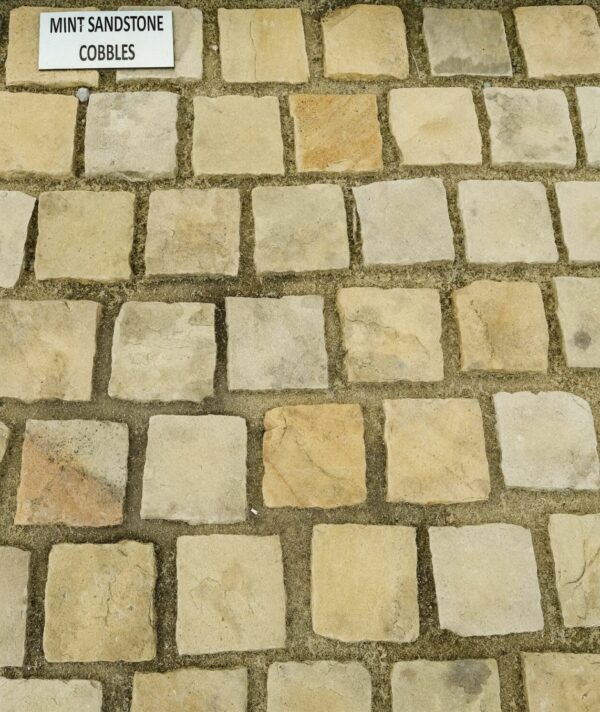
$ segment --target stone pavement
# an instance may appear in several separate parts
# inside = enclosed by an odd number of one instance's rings
[[[409,1],[354,5],[346,0],[269,0],[250,10],[242,0],[189,0],[174,8],[176,67],[168,70],[37,71],[38,6],[6,0],[0,4],[0,712],[598,712],[600,708],[600,289],[600,3],[522,6],[517,0],[442,3]]]

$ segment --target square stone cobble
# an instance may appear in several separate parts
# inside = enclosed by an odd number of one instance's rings
[[[522,659],[524,683],[529,712],[552,712],[556,711],[573,712],[596,712],[600,707],[600,655],[563,653],[522,653]]]
[[[36,279],[71,279],[101,281],[125,280],[131,278],[130,255],[133,242],[135,197],[134,193],[106,191],[55,191],[41,194],[39,199],[38,232],[35,260]]]
[[[177,170],[177,115],[178,95],[174,93],[154,91],[156,92],[94,93],[90,98],[87,113],[85,137],[85,175],[89,178],[106,176],[134,181],[164,178],[174,178]]]
[[[385,440],[387,455],[387,502],[408,502],[424,505],[478,501],[489,498],[490,483],[481,410],[476,399],[402,399],[384,401],[385,423]]]
[[[323,404],[319,405],[293,405],[272,409],[266,413],[264,422],[263,455],[264,464],[263,497],[266,507],[311,507],[328,508],[354,505],[366,501],[366,467],[363,416],[359,405]]]
[[[17,494],[17,505],[14,523],[19,525],[64,524],[71,526],[101,527],[122,524],[128,470],[127,463],[129,445],[127,424],[122,423],[87,420],[27,420],[22,453],[20,485]]]
[[[192,164],[195,175],[244,174],[271,174],[284,175],[283,147],[278,97],[270,96],[220,96],[215,98],[200,96],[194,99],[194,118]]]
[[[89,401],[92,396],[92,381],[96,344],[96,330],[101,308],[99,304],[89,301],[27,301],[5,300],[0,302],[0,397],[14,398],[28,402],[50,399]]]
[[[24,662],[29,571],[30,553],[15,547],[0,546],[0,605],[2,612],[0,619],[0,667],[9,666],[21,666]],[[0,702],[3,698],[4,691],[0,679]]]
[[[150,417],[143,481],[141,519],[160,519],[184,521],[191,525],[242,522],[246,516],[246,425],[243,418],[217,415],[195,416],[159,415]]]
[[[313,628],[318,635],[346,642],[377,641],[403,643],[415,641],[419,634],[419,611],[417,595],[417,555],[415,529],[410,527],[345,524],[341,525],[318,525],[313,528],[312,549],[311,599]]]
[[[548,349],[549,337],[541,291],[535,282],[499,282],[483,280],[474,282],[454,292],[453,297],[455,315],[458,323],[461,355],[461,370],[466,371],[527,372],[546,372],[548,367]]]
[[[216,188],[207,190],[186,189],[153,191],[150,196],[145,249],[146,275],[159,276],[181,275],[236,276],[239,268],[240,223],[241,207],[239,191],[235,189]]]
[[[493,166],[516,165],[524,165],[541,168],[574,168],[576,164],[576,150],[566,97],[563,91],[555,89],[485,88],[484,95],[486,108],[490,122],[491,161]]]
[[[45,596],[44,655],[49,662],[140,661],[152,660],[156,653],[156,636],[154,628],[154,590],[156,574],[153,545],[128,540],[109,544],[55,544],[50,551]]]
[[[0,687],[2,698],[2,712],[101,712],[102,706],[102,688],[100,683],[94,680],[32,679],[14,679],[0,678]]]
[[[398,147],[400,163],[406,165],[427,165],[460,164],[477,165],[482,163],[482,141],[471,90],[459,87],[441,88],[429,88],[422,87],[394,89],[389,92],[389,118],[391,131]]]
[[[222,74],[224,81],[232,83],[282,82],[289,83],[301,83],[309,80],[309,71],[301,10],[296,8],[230,9],[218,8],[218,15]]]
[[[216,363],[216,348],[214,319],[216,307],[212,304],[192,303],[127,302],[122,307],[115,324],[112,352],[112,368],[108,391],[110,397],[140,401],[171,401],[182,400],[198,402],[214,393],[214,375]]]
[[[233,390],[324,389],[328,387],[328,368],[324,334],[323,297],[314,295],[301,296],[288,296],[277,299],[263,298],[226,297],[227,355],[228,387]]]
[[[454,260],[453,233],[449,218],[446,194],[443,182],[439,179],[426,177],[409,180],[383,181],[352,188],[357,208],[360,225],[363,258],[366,265],[402,265]]]
[[[409,62],[404,19],[400,8],[389,5],[370,6],[366,4],[357,4],[337,9],[322,18],[324,75],[328,78],[346,80],[374,80],[390,77],[401,79],[409,76]]]
[[[563,241],[565,245],[570,263],[582,264],[596,262],[600,262],[600,183],[589,181],[555,182],[555,189],[558,201]]]
[[[364,666],[356,662],[341,663],[333,661],[317,661],[304,663],[290,662],[273,664],[269,667],[267,687],[267,712],[361,712],[371,712],[371,681],[369,673]]]
[[[598,126],[600,115],[600,87],[576,87],[576,93],[578,110],[584,139],[584,144],[587,163],[594,168],[600,167],[600,130]]]
[[[600,278],[564,277],[555,277],[554,282],[554,289],[557,302],[557,314],[562,337],[562,348],[567,367],[574,368],[600,368]]]
[[[16,191],[0,191],[0,288],[10,288],[15,287],[22,273],[23,261],[28,230],[30,222],[36,202],[35,198],[25,193]]]
[[[458,527],[433,527],[429,529],[429,535],[440,627],[463,637],[501,635],[542,630],[544,626],[532,539],[529,530],[516,525],[500,523]]]
[[[392,289],[364,287],[340,289],[337,295],[337,307],[342,326],[346,373],[349,382],[391,382],[404,380],[413,381],[442,381],[444,373],[443,356],[441,342],[441,311],[439,293],[433,289],[416,289],[402,288]]]
[[[295,159],[298,172],[356,173],[378,171],[383,168],[382,141],[378,118],[376,94],[356,94],[352,95],[332,94],[296,94],[289,96],[289,105],[294,124]]]
[[[49,94],[0,92],[0,177],[8,178],[27,176],[39,176],[53,178],[66,178],[73,174],[75,136],[78,101],[75,97]]]
[[[542,490],[600,490],[600,464],[598,458],[593,416],[589,404],[581,398],[570,393],[558,392],[545,392],[539,393],[522,392],[518,393],[498,393],[493,396],[496,415],[496,427],[502,454],[501,467],[506,487],[521,487]]]
[[[343,193],[340,186],[320,184],[312,185],[277,187],[258,187],[252,190],[252,206],[255,230],[254,262],[258,272],[298,272],[349,268],[350,258]]]
[[[228,651],[261,650],[286,647],[286,597],[284,585],[281,545],[278,536],[214,535],[205,536],[185,536],[177,539],[177,647],[180,655],[206,654]]]
[[[558,261],[558,253],[554,238],[553,224],[543,183],[499,180],[461,181],[458,185],[458,204],[464,231],[466,257],[469,262],[484,264],[498,264],[519,262],[528,263],[553,263]]]
[[[502,16],[500,12],[488,10],[466,9],[453,9],[426,7],[423,11],[423,33],[427,47],[432,76],[475,75],[473,76],[512,76],[512,68]]]

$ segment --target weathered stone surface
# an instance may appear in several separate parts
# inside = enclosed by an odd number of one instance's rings
[[[28,402],[45,399],[80,400],[90,400],[92,393],[92,378],[96,344],[96,329],[101,307],[97,303],[89,301],[28,301],[6,300],[0,303],[0,396],[20,399]]]
[[[36,201],[32,196],[16,191],[0,191],[0,288],[11,288],[16,285],[20,277],[22,269],[25,245],[29,225]]]
[[[530,531],[519,526],[499,523],[458,527],[433,527],[429,529],[429,535],[440,627],[464,637],[498,635],[542,630],[544,625],[541,606],[536,564]]]
[[[2,612],[0,619],[0,667],[7,666],[22,666],[25,652],[25,639],[30,553],[21,549],[7,546],[0,546],[0,608]],[[0,701],[4,699],[4,690],[0,680]]]
[[[579,263],[600,262],[600,182],[573,181],[554,183],[559,206],[562,235],[570,262]]]
[[[0,689],[2,697],[2,712],[101,712],[102,706],[102,688],[99,682],[91,680],[35,679],[14,679],[0,678]]]
[[[177,647],[180,655],[214,653],[224,651],[259,650],[284,647],[286,642],[286,598],[283,577],[282,553],[279,536],[209,535],[180,537],[177,541]]]
[[[419,634],[419,616],[416,573],[417,557],[415,531],[412,527],[346,524],[348,525],[318,525],[313,528],[312,549],[312,592],[311,596],[313,629],[319,635],[347,642],[370,640],[401,643],[415,641]]]
[[[426,177],[408,180],[384,181],[352,188],[360,222],[363,259],[366,265],[385,264],[395,264],[399,265],[454,260],[453,233],[449,218],[445,187],[440,179]]]
[[[578,87],[576,90],[577,102],[583,135],[587,162],[592,167],[600,167],[600,131],[598,124],[600,113],[600,87]]]
[[[546,490],[563,489],[585,490],[600,489],[600,466],[596,446],[596,436],[592,412],[587,401],[570,393],[560,392],[544,392],[536,394],[529,392],[514,393],[498,393],[494,395],[497,432],[502,454],[501,468],[506,486]]]
[[[553,167],[574,168],[576,163],[576,149],[569,114],[566,95],[559,89],[486,88],[484,92],[485,103],[490,122],[491,159],[494,166],[523,164],[538,167]]]
[[[244,521],[246,514],[246,426],[244,418],[218,415],[192,416],[159,415],[150,417],[143,481],[141,515],[143,519],[183,520],[190,524],[211,524]]]
[[[285,663],[274,663],[269,667],[267,689],[267,712],[300,712],[306,710],[313,712],[371,712],[371,681],[369,673],[362,665],[356,662],[342,663],[331,661],[317,661],[304,663],[291,662]]]
[[[557,301],[557,314],[561,330],[563,354],[568,367],[579,368],[600,368],[600,278],[556,277],[554,281],[554,288]]]
[[[267,507],[315,507],[328,508],[357,504],[366,500],[366,468],[362,411],[359,405],[322,404],[289,406],[272,409],[266,413],[264,422],[263,457],[264,463],[263,498]]]
[[[525,687],[529,712],[596,712],[600,707],[600,655],[559,653],[521,653]]]
[[[327,357],[324,334],[323,298],[315,295],[302,296],[288,296],[277,299],[233,297],[226,298],[228,386],[232,390],[322,389],[328,387]]]
[[[0,465],[2,462],[8,446],[8,442],[10,437],[10,431],[8,427],[4,423],[0,422]]]
[[[400,163],[407,165],[477,164],[482,162],[482,142],[471,89],[457,87],[443,88],[420,88],[393,89],[389,94],[390,127],[400,153]]]
[[[350,261],[344,201],[341,187],[336,185],[317,184],[313,185],[274,187],[257,187],[252,192],[252,203],[255,231],[254,263],[258,272],[298,272],[316,270],[348,269]]]
[[[214,98],[199,96],[194,99],[194,124],[192,158],[194,174],[284,174],[283,147],[278,99],[272,96],[222,96]]]
[[[309,72],[301,10],[296,8],[228,9],[218,8],[218,15],[222,77],[227,82],[276,82],[299,83],[309,81]]]
[[[423,11],[423,32],[427,47],[432,76],[470,75],[512,76],[512,67],[501,13],[496,11],[472,9],[453,9],[426,7]]]
[[[108,391],[111,397],[142,401],[162,401],[185,400],[199,402],[213,393],[216,358],[216,347],[214,321],[215,308],[214,304],[189,303],[127,302],[122,307],[116,321],[112,349],[112,368]]]
[[[243,668],[224,670],[217,669],[205,670],[197,668],[184,668],[162,673],[135,673],[133,679],[133,691],[131,712],[247,712],[247,670]]]
[[[526,263],[552,263],[558,261],[558,253],[555,242],[552,221],[544,185],[539,182],[525,182],[501,180],[461,181],[458,186],[458,205],[464,230],[467,261],[484,264],[521,262]]]
[[[336,79],[350,79],[373,80],[385,77],[406,78],[409,73],[409,64],[405,24],[401,9],[390,5],[371,6],[366,4],[356,4],[346,7],[340,8],[328,14],[321,20],[324,46],[324,71],[325,77]]]
[[[385,439],[387,454],[387,501],[423,504],[446,504],[484,500],[490,495],[490,483],[481,410],[476,399],[403,399],[384,401],[385,423]]]
[[[383,169],[382,144],[375,94],[334,95],[318,94],[296,94],[289,97],[290,111],[293,117],[296,166],[299,173],[309,172],[351,173],[377,171]]]
[[[235,189],[216,188],[207,190],[188,189],[155,191],[150,195],[145,252],[146,275],[237,275],[239,266],[240,218],[241,207],[239,191]]]
[[[38,237],[36,246],[35,269],[36,277],[41,280],[65,278],[100,281],[128,279],[132,276],[129,258],[133,242],[135,197],[134,193],[106,191],[56,191],[41,194],[39,200]]]
[[[337,296],[337,306],[342,326],[347,377],[350,382],[386,382],[403,380],[416,381],[439,381],[443,379],[443,357],[441,343],[441,313],[439,295],[435,289],[411,289],[407,288],[383,289],[366,287],[340,289]]]
[[[150,92],[112,93],[95,93],[90,98],[87,113],[85,139],[85,173],[87,177],[108,176],[135,181],[174,177],[177,169],[177,114],[178,94],[154,91]]]
[[[17,507],[14,521],[16,525],[55,524],[61,523],[71,526],[90,526],[94,527],[117,525],[123,522],[123,506],[127,481],[128,427],[123,423],[87,420],[67,420],[63,421],[27,420],[23,446],[20,483],[17,494]]]
[[[397,662],[392,668],[392,712],[501,712],[500,685],[497,662],[492,659],[460,659],[448,661],[417,660]]]
[[[529,77],[548,79],[573,75],[600,74],[600,28],[594,10],[588,6],[565,6],[551,5],[535,7],[518,7],[514,11],[518,39],[523,52]]]
[[[478,370],[506,372],[546,372],[548,365],[548,331],[541,291],[537,283],[525,282],[497,282],[482,279],[458,290],[453,293],[454,307],[459,329],[462,371]]]
[[[53,546],[50,552],[45,598],[44,655],[49,662],[140,661],[153,659],[156,653],[156,637],[154,627],[154,590],[156,574],[153,545],[130,541],[108,544],[60,544]]]
[[[58,178],[68,177],[73,174],[74,146],[78,102],[75,97],[33,93],[0,92],[0,176],[7,177],[37,175]]]

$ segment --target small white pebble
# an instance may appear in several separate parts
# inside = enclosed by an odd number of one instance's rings
[[[84,87],[81,87],[77,89],[76,94],[77,99],[82,103],[87,103],[89,99],[90,95],[90,93],[89,89]]]
[[[486,88],[490,88],[492,85],[490,81],[484,81],[483,83],[483,87]]]
[[[256,509],[252,508],[250,510],[253,515],[257,515],[258,513]]]
[[[218,52],[218,46],[219,45],[214,44],[210,45],[211,50],[216,52],[217,50]]]

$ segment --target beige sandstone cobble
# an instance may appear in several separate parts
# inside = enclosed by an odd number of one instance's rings
[[[579,116],[584,139],[585,152],[587,163],[594,168],[600,167],[600,132],[598,128],[598,120],[600,116],[600,87],[576,87],[576,94]]]
[[[25,650],[26,622],[28,599],[28,591],[30,552],[18,548],[6,546],[0,546],[0,605],[2,612],[0,619],[0,667],[9,666],[21,666],[24,660]],[[3,695],[2,681],[0,681],[0,701]]]
[[[101,712],[102,706],[102,687],[100,683],[94,680],[62,679],[14,679],[0,678],[0,692],[3,704],[3,712],[55,712]]]
[[[522,653],[522,658],[524,682],[529,712],[546,712],[546,710],[573,710],[573,712],[593,712],[600,708],[600,655],[559,653]]]
[[[557,301],[557,314],[562,337],[562,348],[567,367],[574,368],[600,368],[600,278],[570,277],[555,277],[554,282],[554,289]]]
[[[559,205],[562,234],[570,263],[583,263],[600,262],[600,220],[598,210],[600,206],[600,183],[591,181],[556,182],[555,189]]]
[[[27,194],[17,191],[0,191],[0,288],[10,288],[15,287],[21,275],[29,225],[37,199]]]

